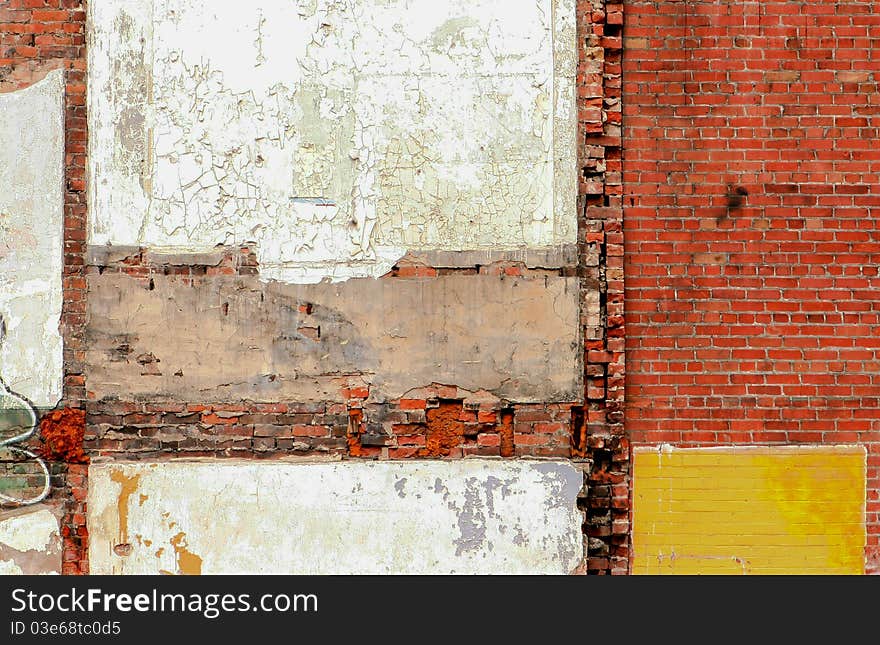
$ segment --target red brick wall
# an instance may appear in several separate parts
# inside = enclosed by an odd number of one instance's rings
[[[627,432],[633,443],[670,442],[679,445],[754,443],[860,443],[868,446],[868,572],[880,573],[880,282],[880,180],[880,122],[880,6],[875,2],[822,0],[744,3],[703,0],[653,2],[627,0],[624,34],[624,174],[627,355]]]
[[[80,336],[85,314],[85,281],[83,275],[86,207],[85,202],[86,119],[85,106],[85,4],[79,0],[4,0],[0,5],[0,92],[14,91],[33,84],[53,69],[64,69],[66,77],[66,162],[64,220],[64,263],[62,324],[65,370],[64,397],[59,407],[81,407],[85,392],[81,367]],[[53,498],[65,501],[66,511],[62,528],[64,539],[63,569],[65,573],[79,573],[81,564],[87,568],[84,557],[87,539],[84,512],[86,466],[58,461],[51,464],[53,475]]]

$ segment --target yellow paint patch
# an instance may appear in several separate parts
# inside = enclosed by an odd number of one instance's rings
[[[178,572],[183,575],[201,575],[202,563],[202,558],[189,551],[185,533],[180,532],[170,539],[176,555]]]
[[[668,447],[635,448],[633,462],[633,574],[860,574],[864,573],[866,470],[866,452],[863,446],[805,446],[705,448],[676,449]]]

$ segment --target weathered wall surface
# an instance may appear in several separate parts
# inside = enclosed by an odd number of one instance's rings
[[[62,545],[58,518],[54,512],[43,506],[37,509],[25,509],[14,511],[0,512],[0,575],[26,575],[61,574]]]
[[[94,0],[89,3],[89,78],[91,243],[209,250],[216,244],[256,243],[262,278],[301,282],[385,274],[408,249],[454,249],[552,247],[576,241],[575,84],[574,0],[395,0],[391,2],[262,0],[245,4],[196,0]]]
[[[611,551],[592,549],[591,571],[620,571],[626,556],[619,485],[606,485],[620,474],[625,445],[619,441],[622,362],[620,303],[619,54],[620,6],[577,0],[581,44],[574,40],[575,3],[569,0],[505,2],[263,2],[259,3],[44,1],[10,0],[0,11],[0,91],[21,88],[62,66],[67,80],[63,286],[64,390],[65,417],[44,417],[44,434],[64,448],[53,467],[58,495],[68,500],[63,521],[64,573],[88,572],[84,461],[95,457],[173,460],[206,456],[282,459],[290,455],[333,455],[346,458],[452,460],[464,456],[567,458],[581,470],[599,460],[589,505],[591,544],[607,539]],[[411,310],[394,314],[407,340],[387,330],[393,364],[341,372],[326,397],[298,400],[301,390],[256,402],[197,388],[185,392],[153,383],[171,358],[131,352],[138,378],[152,386],[117,393],[98,378],[93,346],[110,349],[109,336],[85,336],[86,290],[114,272],[134,278],[128,295],[148,309],[117,303],[139,335],[152,340],[162,330],[191,333],[183,311],[176,331],[155,310],[210,303],[206,276],[219,286],[241,278],[275,304],[287,297],[283,282],[310,283],[321,277],[381,276],[392,285],[371,285],[361,296],[365,324],[374,332],[383,321],[373,297]],[[339,293],[325,283],[293,314],[295,340],[281,336],[272,343],[325,346],[347,371],[346,335],[337,346],[323,339],[336,320],[314,325],[315,305]],[[406,346],[420,359],[409,367],[419,386],[389,398],[386,380],[400,393]],[[239,325],[225,341],[237,358],[236,333],[252,330],[226,300],[210,304]],[[86,106],[90,114],[90,228],[85,224]],[[493,356],[474,368],[458,345],[463,337],[466,347],[489,345]],[[415,284],[430,278],[430,303],[414,295]],[[444,329],[431,320],[443,303],[451,310]],[[441,350],[430,356],[410,339],[419,337]],[[113,347],[121,356],[140,340],[131,337]],[[187,93],[197,96],[197,110],[178,102]],[[139,325],[140,315],[157,322],[158,330]],[[215,368],[229,359],[211,348]],[[86,76],[85,33],[93,62]],[[580,319],[570,320],[575,288]],[[506,365],[521,374],[501,383]],[[246,266],[225,259],[242,251]],[[351,305],[358,297],[345,290],[341,297]],[[84,257],[87,236],[97,245]],[[173,299],[148,299],[157,290]],[[580,88],[575,121],[575,78]],[[120,184],[98,184],[98,175]]]
[[[584,480],[581,471],[566,462],[461,460],[449,462],[415,462],[256,463],[250,462],[92,463],[89,476],[90,565],[92,573],[155,574],[271,573],[278,574],[538,574],[569,574],[582,560],[581,516],[575,502]]]
[[[560,493],[531,466],[498,462],[451,463],[457,457],[569,457],[572,409],[584,399],[583,329],[603,326],[599,252],[591,246],[583,271],[578,240],[574,1],[563,0],[495,0],[438,3],[425,0],[211,3],[192,0],[90,1],[89,6],[90,219],[84,366],[87,388],[85,447],[93,457],[164,459],[141,473],[137,466],[94,466],[90,476],[90,571],[179,571],[182,562],[203,562],[202,572],[231,570],[371,572],[438,571],[571,572],[584,554],[577,492],[566,488],[567,519],[561,524],[552,506]],[[260,485],[311,501],[289,508],[276,504],[228,517],[247,547],[231,560],[207,539],[217,519],[199,515],[193,502],[208,471],[234,486]],[[132,500],[127,527],[157,525],[156,535],[137,530],[153,547],[116,537],[119,486],[138,477],[145,513],[138,517]],[[332,466],[192,464],[188,457],[283,458],[328,455],[347,460]],[[262,534],[271,527],[292,525],[307,516],[305,551],[287,547],[268,557]],[[337,542],[320,554],[315,532],[355,535],[358,549]],[[404,464],[357,464],[352,458],[444,460]],[[369,507],[371,520],[341,515],[339,507]],[[487,538],[472,545],[456,532],[458,524]],[[409,496],[394,486],[407,479],[418,490]],[[556,464],[572,475],[583,469]]]
[[[865,569],[865,485],[866,449],[862,446],[825,446],[727,447],[676,449],[668,445],[657,448],[639,447],[633,451],[633,574],[666,574],[758,574],[863,574]]]
[[[14,92],[0,94],[0,273],[0,377],[7,387],[27,398],[39,407],[54,407],[62,396],[62,339],[59,327],[62,305],[62,270],[64,183],[64,80],[62,72],[55,70],[31,87]]]
[[[86,361],[89,389],[99,398],[193,401],[345,401],[342,390],[349,386],[346,376],[357,374],[375,402],[401,398],[409,391],[435,382],[454,384],[471,391],[485,390],[500,398],[524,402],[572,402],[581,397],[580,337],[578,331],[578,282],[576,278],[531,279],[507,276],[451,276],[405,280],[356,279],[333,285],[267,285],[252,277],[221,276],[198,279],[155,275],[147,285],[125,274],[90,274]]]

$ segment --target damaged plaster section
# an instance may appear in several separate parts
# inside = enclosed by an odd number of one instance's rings
[[[5,326],[5,338],[0,338],[0,376],[7,387],[31,401],[37,407],[50,408],[55,406],[62,394],[62,339],[59,329],[62,300],[62,270],[64,179],[64,71],[56,70],[34,85],[16,92],[0,94],[0,251],[0,327]],[[13,397],[0,397],[0,408],[8,400]]]
[[[22,575],[61,574],[62,548],[58,517],[50,510],[43,506],[38,508],[25,509],[0,513],[0,575]]]
[[[575,0],[257,0],[248,4],[202,0],[94,0],[88,3],[89,39],[90,243],[204,251],[217,245],[256,244],[263,279],[302,283],[384,275],[408,250],[552,249],[576,242]]]
[[[513,574],[569,574],[583,558],[582,518],[576,502],[583,475],[568,462],[479,460],[468,461],[257,463],[251,461],[134,463],[91,463],[89,474],[88,510],[90,571],[94,574]]]
[[[352,384],[370,385],[372,401],[398,398],[411,390],[432,382],[453,383],[467,391],[485,390],[501,398],[519,402],[575,402],[583,399],[582,343],[578,314],[579,279],[558,277],[520,278],[478,275],[405,280],[355,279],[330,285],[266,284],[251,276],[217,276],[191,280],[186,277],[153,275],[148,288],[136,279],[120,273],[93,273],[88,276],[89,297],[86,336],[86,378],[97,399],[201,401],[343,401],[342,390]]]

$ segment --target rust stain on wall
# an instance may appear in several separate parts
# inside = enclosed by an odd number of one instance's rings
[[[515,453],[514,430],[513,424],[514,418],[514,413],[510,410],[505,410],[501,412],[499,425],[500,445],[500,453],[502,457],[512,457]]]
[[[140,475],[127,476],[122,471],[114,470],[110,474],[110,479],[121,486],[117,504],[119,527],[119,544],[128,544],[128,518],[130,497],[137,491]]]
[[[363,430],[362,424],[363,418],[363,413],[361,409],[351,409],[349,412],[349,425],[346,439],[350,455],[354,457],[360,457],[363,455],[360,436]]]
[[[83,449],[83,441],[85,429],[85,411],[81,409],[65,408],[66,409],[53,411],[42,418],[40,422],[40,432],[44,442],[40,451],[43,457],[49,460],[71,463],[88,463],[88,458]]]
[[[419,452],[421,457],[434,457],[449,456],[452,449],[458,446],[462,441],[464,430],[464,424],[460,418],[462,411],[461,401],[441,401],[438,407],[427,410],[427,428],[426,447]]]

